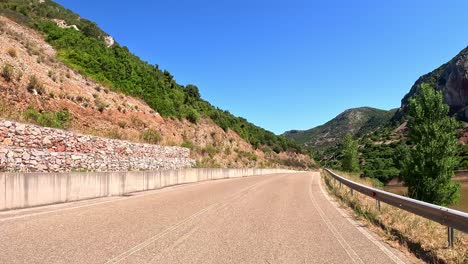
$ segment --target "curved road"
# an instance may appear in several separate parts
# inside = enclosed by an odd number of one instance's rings
[[[0,263],[402,263],[406,260],[397,252],[377,240],[367,231],[347,218],[326,196],[318,172],[312,173],[281,174],[230,179],[184,185],[122,197],[115,197],[22,210],[0,212]]]

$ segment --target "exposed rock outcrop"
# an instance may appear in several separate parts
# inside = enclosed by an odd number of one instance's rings
[[[52,20],[56,23],[58,27],[63,28],[72,28],[76,30],[77,31],[79,31],[79,28],[75,25],[67,25],[67,23],[63,20],[58,19],[54,19]]]
[[[468,47],[467,47],[451,60],[437,69],[419,78],[412,87],[410,91],[402,100],[402,110],[397,115],[399,118],[406,110],[410,97],[414,95],[419,89],[422,83],[430,83],[438,90],[442,91],[445,103],[449,105],[450,109],[450,113],[456,115],[460,120],[468,121]]]
[[[104,38],[104,42],[105,42],[107,47],[112,47],[115,43],[115,41],[112,36],[107,36],[105,37]]]

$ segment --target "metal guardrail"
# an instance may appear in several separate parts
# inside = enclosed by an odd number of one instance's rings
[[[468,213],[463,212],[417,200],[384,191],[357,183],[347,179],[335,173],[328,169],[325,169],[331,176],[339,182],[347,186],[352,190],[355,190],[363,194],[378,200],[378,205],[380,208],[380,201],[393,206],[415,214],[439,223],[448,227],[448,237],[449,245],[453,247],[453,229],[455,229],[468,233]]]

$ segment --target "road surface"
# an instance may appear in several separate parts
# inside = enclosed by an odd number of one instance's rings
[[[295,263],[404,263],[402,256],[382,243],[362,227],[345,217],[327,197],[318,172],[311,173],[281,174],[212,181],[178,186],[121,197],[114,197],[0,213],[0,263]]]

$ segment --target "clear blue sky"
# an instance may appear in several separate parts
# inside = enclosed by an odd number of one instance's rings
[[[419,76],[432,70],[449,60],[468,45],[468,1],[412,0],[379,1],[373,0],[361,1],[268,0],[264,1],[252,0],[164,0],[160,1],[58,0],[63,5],[98,24],[121,44],[143,59],[170,71],[181,85],[192,83],[199,87],[203,97],[213,104],[229,111],[276,133],[292,129],[306,129],[322,124],[348,108],[366,106],[387,109],[399,107],[401,99]]]

